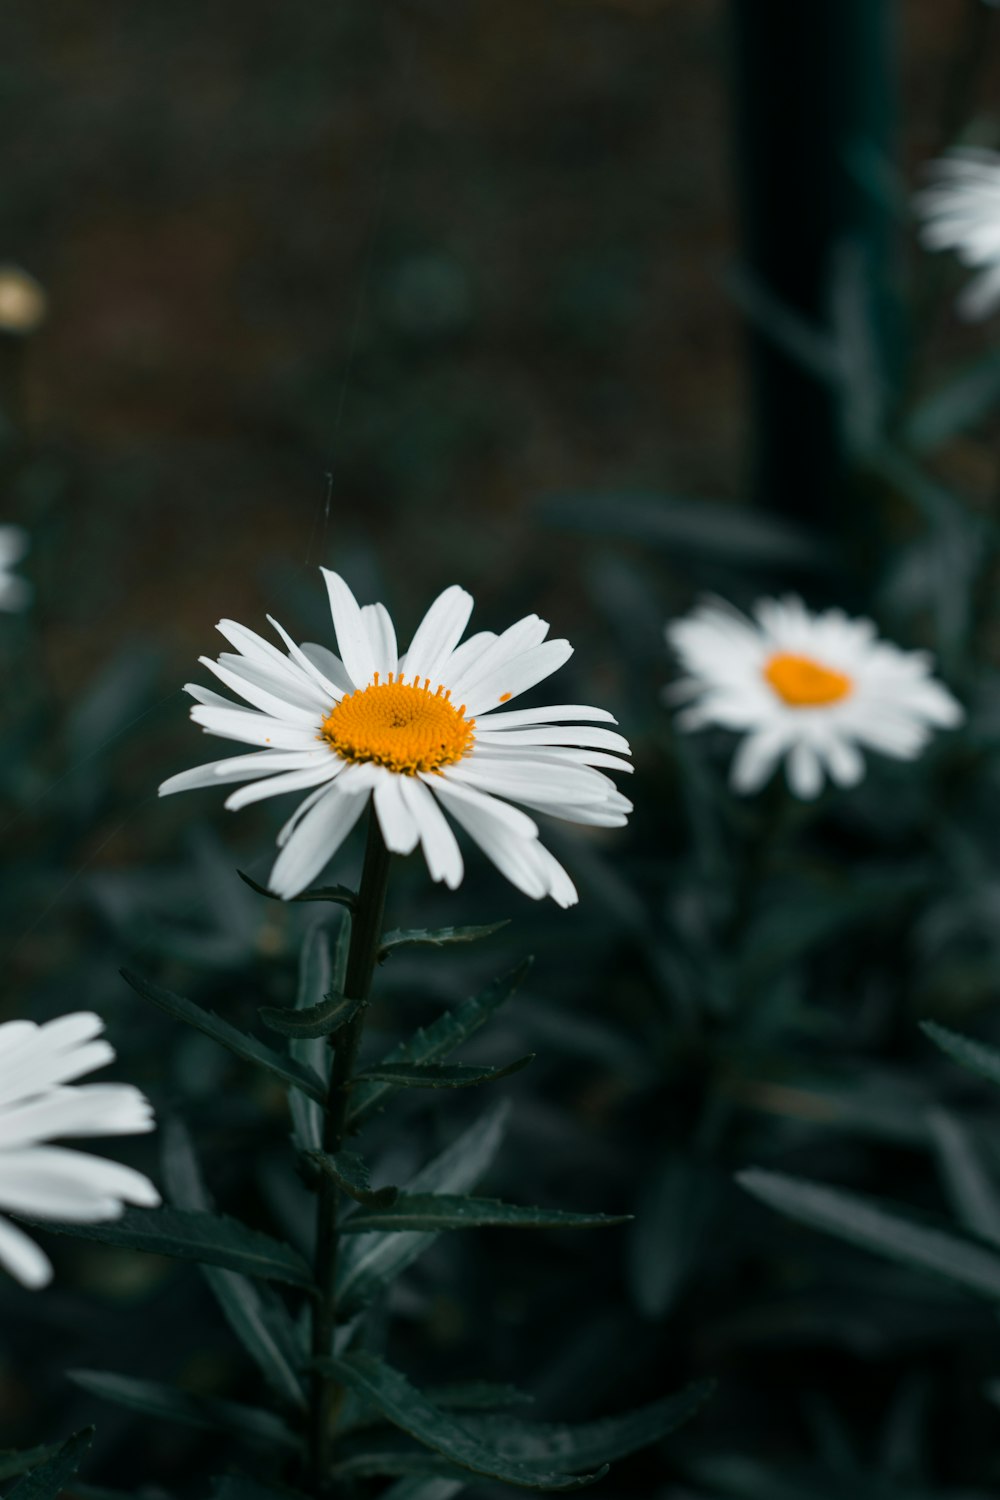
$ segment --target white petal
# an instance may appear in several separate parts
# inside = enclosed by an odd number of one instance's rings
[[[476,731],[476,742],[485,745],[498,745],[592,747],[627,754],[631,753],[629,743],[622,735],[606,729],[572,725],[492,731],[492,720],[488,718],[484,721],[487,727]]]
[[[318,727],[317,706],[303,707],[248,679],[222,662],[203,656],[198,659],[232,690],[237,693],[254,707],[276,719],[296,725],[312,728]],[[296,684],[292,681],[292,690],[296,691]]]
[[[860,782],[864,775],[865,767],[864,758],[854,744],[836,736],[832,736],[823,746],[826,761],[832,780],[841,787],[850,787]]]
[[[149,1179],[127,1166],[79,1151],[49,1146],[33,1146],[0,1153],[0,1204],[13,1213],[79,1222],[117,1217],[126,1202],[152,1207],[160,1202],[159,1194]]]
[[[534,899],[541,899],[547,892],[546,882],[531,855],[530,848],[536,840],[513,831],[510,826],[486,815],[481,808],[454,798],[454,788],[446,792],[443,778],[439,777],[433,783],[434,792],[446,805],[450,814],[459,823],[502,874],[521,891]]]
[[[474,755],[449,767],[447,774],[450,783],[458,782],[516,800],[531,795],[557,801],[605,801],[608,794],[606,779],[584,767],[573,767],[542,762],[506,760],[492,762],[483,757]]]
[[[467,714],[473,716],[518,696],[559,669],[573,653],[573,649],[565,639],[545,642],[512,659],[501,661],[480,677],[471,686],[453,689],[453,697],[465,702]],[[513,731],[518,734],[532,731]]]
[[[485,719],[490,729],[511,729],[564,722],[580,721],[617,722],[611,713],[600,708],[583,705],[552,705],[544,707],[509,711],[499,710],[480,710],[480,717]]]
[[[164,796],[176,792],[224,784],[232,781],[247,780],[287,770],[300,770],[326,759],[330,752],[313,750],[309,751],[265,751],[247,755],[234,756],[193,768],[169,778],[159,786],[159,795]]]
[[[473,607],[472,596],[456,584],[443,591],[431,605],[415,632],[406,656],[406,672],[431,679],[433,686],[440,680],[438,675],[443,665],[452,655],[468,623]]]
[[[188,683],[184,685],[183,691],[194,699],[196,703],[227,709],[233,709],[237,707],[233,702],[217,692],[195,683]]]
[[[390,672],[395,673],[398,667],[398,653],[395,630],[390,616],[384,605],[376,603],[362,607],[361,613],[362,619],[367,631],[376,670],[384,680]]]
[[[191,718],[211,734],[245,743],[291,750],[315,750],[319,724],[314,730],[298,724],[292,725],[255,712],[234,707],[227,709],[199,705],[191,710]]]
[[[461,882],[464,869],[462,855],[454,834],[428,787],[418,777],[399,777],[401,791],[417,826],[429,871],[433,880],[442,881],[451,889],[456,889]]]
[[[494,632],[484,631],[475,634],[462,643],[447,657],[442,660],[437,669],[439,678],[444,685],[449,685],[463,674],[468,674],[484,656],[486,651],[498,638]],[[406,659],[408,666],[409,652]]]
[[[516,622],[486,645],[471,662],[467,662],[459,669],[456,665],[457,651],[449,662],[444,685],[450,688],[456,700],[461,701],[471,689],[497,668],[524,654],[544,641],[549,629],[548,623],[532,614]],[[459,650],[466,651],[471,643],[467,643]]]
[[[152,1107],[140,1090],[124,1084],[100,1084],[54,1088],[15,1107],[5,1107],[0,1115],[0,1137],[4,1150],[59,1137],[120,1135],[145,1133],[156,1127]]]
[[[530,854],[546,885],[547,892],[559,906],[565,909],[577,903],[579,898],[575,886],[566,871],[547,848],[538,840],[530,849]]]
[[[226,799],[224,806],[230,810],[236,810],[251,803],[271,797],[305,789],[332,781],[343,769],[346,763],[330,753],[323,764],[293,771],[265,780],[259,780],[240,788]]]
[[[327,587],[332,616],[341,658],[353,685],[362,689],[371,682],[378,664],[361,610],[352,592],[341,576],[331,570],[321,569]]]
[[[284,899],[290,899],[301,892],[321,871],[337,851],[363,812],[368,797],[341,789],[349,780],[345,775],[338,778],[293,829],[278,856],[270,875],[269,888]]]
[[[760,789],[769,778],[788,743],[787,731],[782,727],[776,730],[768,729],[749,734],[740,742],[733,759],[730,775],[732,789],[739,794],[751,794]]]
[[[268,615],[269,622],[282,638],[294,660],[328,697],[331,703],[338,701],[345,691],[349,691],[351,685],[341,662],[324,647],[314,645],[311,650],[318,655],[316,659],[308,653],[305,647],[297,645],[276,619]],[[333,670],[325,672],[324,664]]]
[[[386,846],[391,852],[406,855],[412,852],[420,838],[418,828],[401,790],[400,781],[410,779],[379,767],[383,773],[377,780],[374,791],[375,810]]]
[[[36,1243],[27,1236],[20,1228],[4,1218],[0,1218],[0,1264],[19,1282],[28,1289],[36,1290],[48,1285],[52,1278],[52,1267],[48,1258]]]
[[[338,656],[327,647],[313,642],[304,642],[300,648],[303,655],[320,674],[325,679],[339,689],[338,697],[354,690],[354,685],[343,663]]]
[[[481,816],[489,821],[505,827],[520,838],[537,837],[537,825],[523,813],[509,804],[481,791],[453,780],[449,773],[454,768],[448,767],[445,771],[434,773],[421,773],[422,779],[447,806],[454,811],[454,816],[462,821],[455,804],[467,811],[470,817]]]
[[[794,794],[802,800],[813,800],[822,789],[823,775],[819,758],[812,746],[803,741],[799,741],[790,748],[786,762],[786,772],[789,786]]]

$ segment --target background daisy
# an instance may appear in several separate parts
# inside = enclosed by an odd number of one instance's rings
[[[191,716],[206,732],[259,747],[252,753],[218,761],[172,777],[160,787],[161,794],[235,781],[245,783],[225,801],[233,809],[285,792],[308,792],[277,837],[281,850],[270,877],[272,891],[289,899],[303,889],[333,856],[372,798],[387,848],[406,855],[420,843],[432,878],[455,888],[463,878],[463,858],[447,817],[464,829],[509,881],[534,899],[548,895],[564,907],[578,899],[568,875],[540,841],[538,826],[525,809],[583,824],[620,827],[632,807],[602,768],[629,771],[627,740],[599,724],[614,721],[610,712],[577,704],[511,711],[505,705],[555,672],[573,652],[566,640],[547,640],[549,624],[531,614],[498,635],[485,630],[462,640],[473,606],[472,596],[456,585],[445,590],[430,607],[403,655],[398,650],[394,624],[381,603],[360,607],[341,576],[323,569],[340,656],[316,643],[299,646],[271,619],[286,651],[230,620],[217,627],[236,650],[201,662],[244,702],[240,704],[193,684],[185,689],[197,700]]]
[[[26,1217],[76,1222],[93,1222],[118,1218],[127,1204],[155,1207],[161,1200],[155,1187],[144,1175],[127,1166],[84,1152],[50,1144],[60,1138],[126,1135],[150,1132],[155,1125],[152,1109],[144,1095],[131,1085],[116,1083],[77,1085],[74,1080],[113,1061],[116,1053],[101,1033],[104,1023],[93,1013],[79,1011],[40,1025],[24,1019],[0,1024],[0,1208]],[[0,1263],[25,1286],[37,1289],[50,1281],[53,1268],[45,1254],[23,1230],[0,1216]]]
[[[751,620],[722,601],[708,601],[666,628],[666,636],[687,675],[668,690],[670,698],[687,704],[679,716],[680,727],[690,730],[713,724],[744,733],[732,764],[731,785],[744,794],[760,788],[784,758],[789,785],[798,798],[811,799],[820,792],[826,774],[841,787],[856,784],[864,775],[863,747],[900,759],[913,759],[925,747],[934,728],[952,727],[962,721],[962,710],[948,690],[931,677],[931,659],[922,652],[906,652],[877,638],[874,625],[867,619],[850,619],[837,608],[812,615],[797,597],[758,600]]]
[[[21,526],[0,524],[0,609],[10,612],[15,612],[24,609],[30,601],[32,592],[30,584],[12,570],[29,551],[29,538]]]
[[[952,249],[964,265],[980,270],[958,299],[956,306],[962,317],[975,321],[992,313],[1000,300],[1000,154],[983,148],[956,148],[929,165],[930,184],[916,195],[915,206],[923,224],[919,234],[926,249]]]

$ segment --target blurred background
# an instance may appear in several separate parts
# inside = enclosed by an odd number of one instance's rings
[[[296,1234],[281,1102],[205,1039],[180,1035],[121,985],[124,962],[250,1026],[257,1005],[294,994],[299,944],[326,915],[274,907],[239,885],[235,865],[264,878],[280,809],[227,815],[209,793],[157,802],[159,780],[222,750],[196,736],[182,693],[223,614],[261,630],[270,611],[299,639],[329,639],[318,564],[339,568],[362,598],[384,598],[405,637],[437,590],[458,580],[476,595],[478,629],[536,610],[578,646],[556,697],[609,704],[637,749],[636,825],[628,834],[553,842],[582,890],[581,907],[565,916],[531,906],[472,857],[460,896],[445,900],[410,861],[397,883],[392,925],[515,918],[487,953],[393,961],[376,1025],[386,1043],[532,949],[540,962],[483,1058],[536,1049],[540,1062],[509,1083],[514,1125],[489,1190],[566,1207],[640,1213],[634,1229],[591,1236],[452,1236],[397,1291],[399,1361],[422,1375],[517,1379],[537,1394],[539,1415],[581,1420],[715,1374],[721,1394],[689,1433],[615,1471],[603,1492],[687,1500],[914,1500],[986,1493],[999,1476],[995,1415],[981,1391],[1000,1363],[995,1321],[961,1293],[789,1227],[732,1186],[734,1169],[761,1160],[945,1211],[924,1114],[952,1089],[996,1154],[996,1108],[932,1054],[914,1024],[925,1013],[992,1026],[1000,894],[994,528],[1000,374],[993,331],[954,318],[955,268],[918,254],[907,201],[926,160],[959,137],[997,144],[1000,47],[982,0],[815,0],[465,0],[86,7],[41,0],[8,8],[0,53],[0,259],[38,278],[48,306],[37,328],[0,334],[0,518],[28,528],[34,608],[3,625],[3,1016],[99,1008],[131,1077],[193,1128],[213,1191],[226,1209]],[[901,646],[929,646],[974,713],[969,733],[917,768],[874,766],[863,788],[810,812],[727,797],[725,737],[680,741],[659,696],[672,671],[661,628],[706,588],[741,603],[787,587],[873,615]],[[137,1419],[68,1385],[64,1369],[80,1363],[259,1401],[253,1378],[193,1267],[53,1240],[60,1281],[42,1297],[0,1286],[0,1441],[21,1446],[99,1422],[90,1478],[101,1494],[196,1495],[231,1456],[215,1437]],[[420,1100],[374,1129],[388,1166],[413,1168],[469,1114],[464,1102]],[[157,1142],[122,1146],[155,1175]],[[351,845],[332,874],[354,881],[360,852]]]

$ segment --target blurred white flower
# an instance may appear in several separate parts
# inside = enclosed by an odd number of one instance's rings
[[[44,321],[47,311],[47,298],[44,289],[38,281],[19,266],[3,263],[0,267],[0,332],[16,336],[24,336],[35,332]]]
[[[140,1090],[122,1083],[76,1085],[73,1080],[114,1060],[114,1048],[100,1036],[104,1023],[94,1014],[80,1011],[40,1025],[23,1019],[0,1024],[0,1208],[23,1217],[77,1222],[94,1222],[119,1218],[127,1203],[153,1207],[161,1201],[155,1186],[143,1175],[129,1167],[80,1151],[49,1144],[53,1139],[146,1133],[155,1127],[151,1106]],[[51,1280],[52,1266],[37,1244],[9,1220],[0,1216],[0,1263],[25,1286],[37,1289]]]
[[[32,592],[30,584],[14,572],[13,568],[28,552],[30,543],[26,532],[21,527],[14,525],[0,525],[0,610],[16,612],[25,608],[30,601]]]
[[[931,659],[923,652],[906,652],[877,638],[874,625],[867,619],[851,619],[836,608],[812,615],[796,597],[758,600],[751,620],[722,601],[705,601],[686,617],[667,625],[666,636],[688,675],[667,691],[671,699],[687,703],[678,720],[683,729],[697,729],[713,724],[744,733],[730,770],[733,789],[744,794],[759,790],[783,758],[791,791],[801,799],[812,799],[821,791],[825,774],[839,786],[852,786],[865,774],[860,746],[902,760],[915,758],[927,744],[934,729],[955,726],[963,717],[962,709],[947,689],[931,677]]]
[[[406,653],[399,655],[393,623],[381,603],[360,607],[344,580],[324,569],[340,658],[323,645],[297,645],[272,618],[287,654],[246,628],[226,619],[217,626],[236,651],[201,661],[251,708],[194,685],[185,688],[197,701],[191,716],[206,732],[264,748],[180,773],[161,785],[161,794],[237,781],[249,783],[230,795],[225,806],[234,809],[280,793],[312,789],[277,836],[281,851],[270,876],[270,889],[288,899],[300,892],[334,855],[372,797],[386,847],[404,855],[421,843],[431,877],[455,889],[463,877],[463,856],[442,808],[466,831],[507,879],[533,899],[550,895],[562,907],[578,900],[572,881],[540,840],[537,824],[520,806],[572,822],[609,827],[623,825],[632,806],[598,766],[630,772],[627,741],[594,721],[615,722],[606,710],[576,705],[497,711],[564,665],[573,650],[565,640],[547,641],[548,624],[532,614],[498,635],[482,631],[459,644],[473,608],[472,596],[456,585],[445,590],[429,608]]]
[[[963,264],[981,271],[972,279],[956,302],[960,316],[973,321],[989,315],[1000,302],[1000,154],[984,148],[955,148],[929,164],[930,184],[915,195],[914,204],[922,223],[919,236],[926,249],[953,249]]]

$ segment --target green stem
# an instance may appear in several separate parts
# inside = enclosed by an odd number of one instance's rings
[[[345,1134],[352,1078],[361,1041],[381,933],[391,857],[384,843],[373,806],[369,813],[367,846],[352,930],[345,983],[345,996],[365,1002],[352,1020],[339,1035],[331,1069],[324,1115],[323,1150],[332,1155],[341,1148]],[[318,1296],[314,1306],[311,1350],[314,1360],[331,1355],[336,1321],[336,1286],[339,1192],[335,1182],[324,1174],[318,1185],[315,1278]],[[322,1489],[329,1471],[336,1385],[318,1373],[313,1375],[309,1435],[309,1454],[312,1483],[317,1490]]]

